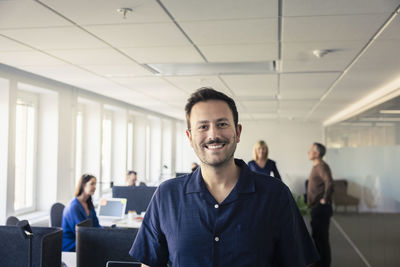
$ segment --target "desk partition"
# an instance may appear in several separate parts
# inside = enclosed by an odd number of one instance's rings
[[[32,266],[48,267],[61,266],[62,237],[62,229],[55,227],[32,227],[33,238],[32,243]],[[24,238],[21,233],[21,229],[16,226],[0,226],[0,266],[15,267],[28,266],[29,257],[28,256],[29,240]]]
[[[137,186],[139,187],[123,186],[114,186],[112,189],[112,198],[127,198],[127,203],[125,213],[131,210],[135,210],[138,213],[145,212],[148,206],[157,187]]]
[[[136,237],[138,229],[134,228],[97,228],[77,225],[76,230],[76,245],[77,267],[93,267],[106,266],[107,261],[122,261],[135,262],[128,253]]]

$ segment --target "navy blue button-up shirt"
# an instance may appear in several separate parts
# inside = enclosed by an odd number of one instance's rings
[[[212,267],[225,266],[247,266],[258,267],[281,266],[290,267],[305,266],[316,261],[318,256],[301,216],[289,190],[279,179],[265,179],[264,175],[252,172],[242,160],[235,160],[235,164],[241,168],[239,180],[229,195],[222,203],[218,204],[207,189],[199,168],[191,174],[182,177],[169,180],[159,186],[149,206],[141,227],[134,243],[130,251],[130,255],[137,260],[152,267],[165,267],[168,261],[175,267],[208,266]]]

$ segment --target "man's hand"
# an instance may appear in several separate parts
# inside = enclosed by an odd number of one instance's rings
[[[320,204],[325,205],[326,203],[325,199],[323,198],[320,199]]]

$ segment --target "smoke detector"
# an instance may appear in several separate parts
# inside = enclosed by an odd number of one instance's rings
[[[324,57],[327,54],[333,51],[329,50],[315,50],[312,52],[315,57],[320,58]]]

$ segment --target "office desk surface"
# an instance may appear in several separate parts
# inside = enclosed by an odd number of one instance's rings
[[[67,267],[76,267],[77,263],[76,258],[76,252],[62,252],[62,262],[64,262],[65,263]]]
[[[99,221],[100,225],[103,226],[108,227],[106,226],[116,225],[117,227],[136,228],[140,228],[140,225],[141,227],[143,217],[137,216],[136,216],[129,218],[128,215],[124,215],[126,216],[122,219],[118,220],[102,219],[100,216]]]

